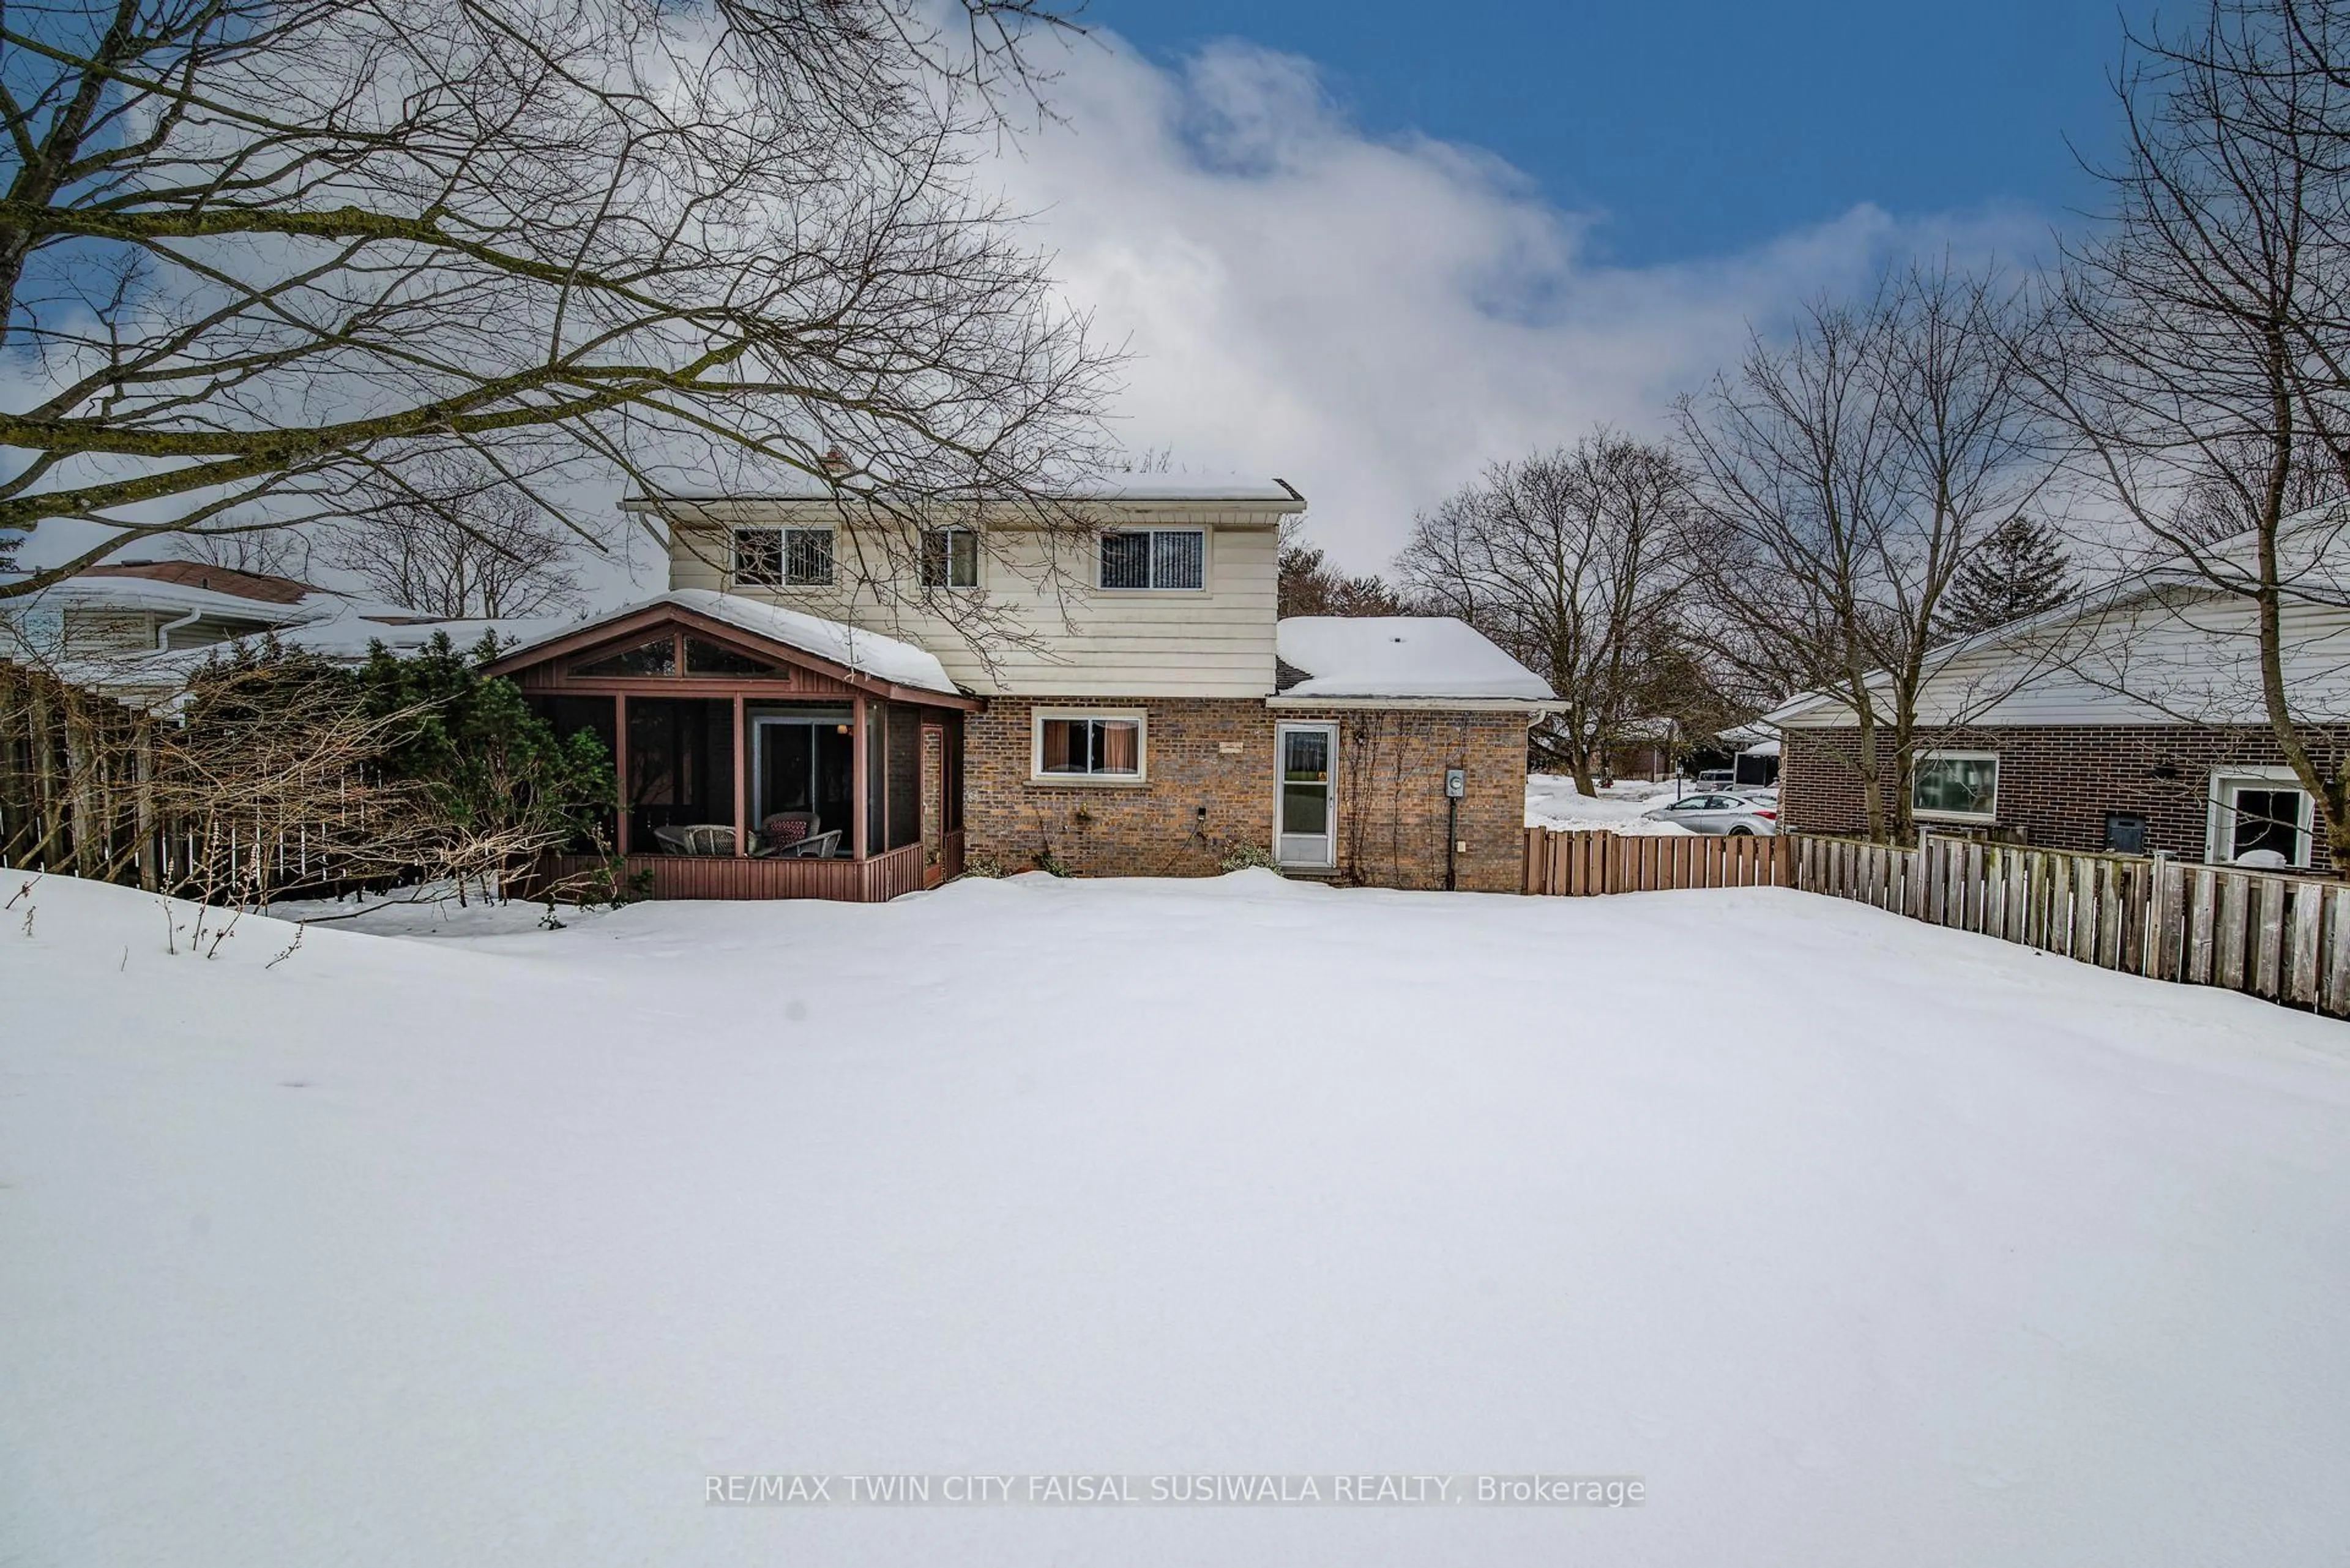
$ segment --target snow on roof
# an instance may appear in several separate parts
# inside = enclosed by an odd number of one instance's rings
[[[1781,742],[1775,739],[1758,742],[1744,748],[1739,754],[1760,758],[1774,758],[1781,755]]]
[[[1466,623],[1452,618],[1419,617],[1361,618],[1304,617],[1281,619],[1276,629],[1279,660],[1305,672],[1309,678],[1282,692],[1286,697],[1523,700],[1552,701],[1555,695],[1545,682]]]
[[[1232,474],[1140,473],[1108,472],[1076,483],[1059,493],[1071,499],[1118,502],[1200,502],[1228,501],[1278,504],[1303,508],[1304,497],[1284,481]],[[622,503],[626,507],[656,508],[663,502],[823,501],[833,499],[837,492],[829,483],[800,471],[779,466],[746,468],[723,477],[700,473],[657,478],[657,493],[634,493]],[[846,479],[843,488],[852,496],[874,484],[868,475]]]
[[[677,589],[595,616],[588,621],[550,625],[518,644],[503,657],[527,652],[536,644],[576,634],[588,626],[619,619],[664,606],[690,610],[891,684],[952,694],[959,691],[935,656],[912,644],[830,619],[713,590]]]
[[[120,609],[181,616],[200,614],[219,618],[283,626],[318,616],[317,596],[299,603],[275,602],[144,576],[109,575],[66,578],[9,605],[11,611],[30,608]]]

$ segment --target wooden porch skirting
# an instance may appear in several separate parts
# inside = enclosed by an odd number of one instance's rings
[[[814,898],[861,902],[882,902],[925,887],[924,847],[918,842],[867,859],[802,859],[715,856],[631,855],[625,857],[622,875],[631,880],[640,872],[650,872],[653,898],[732,900]],[[527,898],[549,883],[592,876],[602,863],[596,857],[556,855],[543,857],[525,879]],[[961,860],[959,835],[954,857]]]

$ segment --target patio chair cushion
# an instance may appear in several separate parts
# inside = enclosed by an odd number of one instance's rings
[[[803,814],[783,813],[769,815],[761,825],[760,837],[767,849],[779,849],[807,836],[814,826],[815,818]]]

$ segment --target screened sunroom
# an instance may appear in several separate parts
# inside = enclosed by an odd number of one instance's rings
[[[681,590],[511,650],[490,668],[520,685],[533,707],[564,734],[592,731],[614,757],[618,795],[599,836],[631,880],[649,874],[655,898],[887,899],[958,874],[962,857],[961,763],[962,716],[979,704],[952,685],[933,656],[911,645],[821,618],[715,593]],[[545,858],[535,878],[574,879],[606,863],[597,845]]]

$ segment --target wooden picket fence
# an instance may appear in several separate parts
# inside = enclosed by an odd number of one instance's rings
[[[2350,1016],[2350,884],[2322,878],[2103,854],[2074,854],[1931,837],[1915,848],[1806,835],[1782,840],[1793,846],[1795,887],[2064,955],[2101,967],[2184,983],[2219,986],[2337,1016]]]
[[[1792,885],[1792,860],[1785,840],[1777,837],[1619,835],[1604,830],[1566,831],[1527,828],[1523,890],[1528,894],[1576,897],[1683,888]]]
[[[1917,919],[2033,947],[2105,968],[2188,984],[2216,986],[2350,1018],[2350,884],[2324,878],[2105,854],[2074,854],[1930,836],[1915,848],[1809,834],[1771,837],[1648,836],[1534,828],[1525,832],[1524,893],[1575,897],[1688,888],[1775,885],[1856,901]]]

